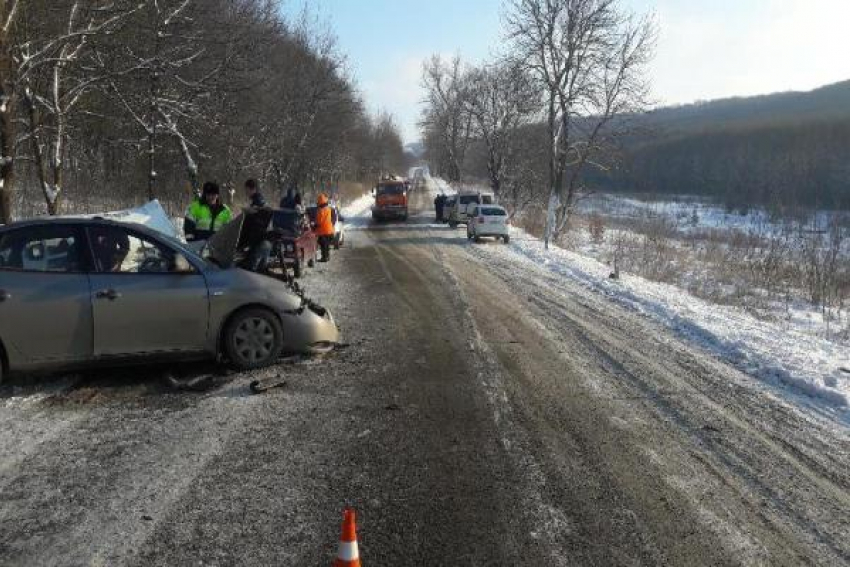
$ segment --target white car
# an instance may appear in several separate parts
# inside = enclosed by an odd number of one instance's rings
[[[477,243],[483,237],[491,237],[502,238],[506,244],[510,242],[510,237],[509,233],[510,223],[506,210],[503,207],[494,205],[480,205],[473,208],[467,226],[467,236],[470,240],[474,239]]]

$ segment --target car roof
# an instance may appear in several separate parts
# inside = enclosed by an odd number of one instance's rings
[[[130,229],[158,239],[168,239],[166,235],[152,229],[142,224],[125,222],[96,217],[39,217],[35,218],[18,221],[5,225],[0,225],[0,234],[14,230],[33,227],[46,226],[80,225],[87,226],[105,226],[118,227]]]

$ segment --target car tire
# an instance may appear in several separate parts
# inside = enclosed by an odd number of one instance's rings
[[[449,225],[451,229],[456,229],[458,225],[458,223],[453,221],[449,221]]]
[[[510,236],[505,235],[503,239],[505,244],[509,244],[510,242]]]
[[[482,239],[480,236],[476,235],[474,237],[474,242],[477,243],[481,243]]]
[[[224,332],[223,341],[223,347],[224,353],[232,365],[239,370],[249,370],[271,365],[276,362],[283,348],[283,332],[280,321],[270,310],[259,308],[250,308],[239,312],[230,320]]]
[[[297,255],[293,267],[293,276],[297,279],[302,277],[304,269],[303,265],[304,261],[303,250],[301,254]]]
[[[341,241],[341,235],[337,235],[334,240],[334,248],[335,250],[339,250],[342,244]]]
[[[314,268],[316,264],[316,259],[315,254],[314,252],[314,256],[308,260],[307,265],[310,268]]]

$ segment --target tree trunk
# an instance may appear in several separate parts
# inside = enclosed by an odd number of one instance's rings
[[[4,85],[0,88],[0,99],[5,102],[0,102],[4,107],[0,113],[0,224],[7,224],[12,221],[13,207],[12,198],[15,180],[14,161],[16,131],[13,116],[13,105],[14,95],[10,95]],[[0,77],[0,84],[4,83],[5,77]]]
[[[14,120],[14,112],[16,100],[13,85],[13,76],[14,64],[12,60],[6,35],[0,26],[0,224],[7,224],[12,221],[13,211],[12,199],[15,177],[14,165],[16,130]]]

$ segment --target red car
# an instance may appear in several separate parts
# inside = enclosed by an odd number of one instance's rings
[[[275,249],[273,255],[279,258],[284,271],[291,266],[295,278],[300,278],[303,273],[305,266],[313,267],[318,257],[318,247],[317,238],[306,215],[290,209],[281,209],[273,211],[272,222],[273,244]]]

